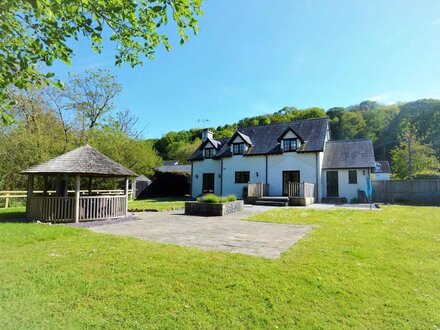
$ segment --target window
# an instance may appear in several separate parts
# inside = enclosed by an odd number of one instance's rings
[[[215,155],[214,148],[207,148],[203,151],[205,152],[205,158],[211,158]]]
[[[357,171],[355,170],[349,170],[349,184],[357,184]]]
[[[240,155],[244,153],[244,143],[234,143],[233,146],[233,154],[236,155]]]
[[[297,139],[295,138],[291,138],[293,139],[284,139],[283,142],[283,149],[285,152],[296,151],[297,149],[298,144],[297,143]]]
[[[248,183],[249,181],[250,176],[250,172],[248,171],[238,171],[240,172],[235,172],[235,183]]]

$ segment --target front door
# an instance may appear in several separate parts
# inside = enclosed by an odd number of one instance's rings
[[[327,171],[327,196],[330,197],[339,197],[338,178],[338,171]]]
[[[214,193],[214,173],[204,173],[203,172],[202,193]]]
[[[294,183],[300,183],[300,171],[283,171],[283,195],[286,196],[288,195],[288,184],[293,182]]]

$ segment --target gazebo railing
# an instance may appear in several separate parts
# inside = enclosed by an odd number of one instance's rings
[[[74,217],[74,197],[63,197],[41,196],[32,196],[28,203],[28,217],[33,220],[38,220],[52,222],[71,222]]]
[[[31,220],[38,220],[50,222],[72,222],[75,218],[75,197],[33,196],[31,196],[28,202],[28,218]],[[79,208],[78,221],[99,220],[122,217],[126,216],[127,206],[127,197],[124,195],[116,195],[104,196],[79,196]]]
[[[122,217],[126,215],[126,206],[127,200],[125,195],[119,196],[81,196],[79,199],[79,221],[92,220],[99,220],[113,218]]]

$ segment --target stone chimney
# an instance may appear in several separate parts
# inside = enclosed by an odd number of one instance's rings
[[[204,129],[202,132],[201,139],[202,137],[202,142],[208,139],[213,139],[213,133],[212,131],[208,129]]]

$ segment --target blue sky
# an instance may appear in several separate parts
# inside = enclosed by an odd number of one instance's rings
[[[145,138],[157,138],[169,131],[201,127],[197,119],[209,119],[208,126],[216,126],[235,122],[244,117],[274,112],[287,105],[302,108],[317,106],[327,109],[333,106],[347,106],[370,98],[385,103],[431,97],[440,99],[440,1],[382,1],[246,0],[210,0],[204,4],[205,15],[200,20],[200,33],[182,47],[175,41],[172,52],[158,51],[155,59],[133,69],[126,65],[121,68],[114,67],[113,48],[107,44],[102,54],[95,54],[84,40],[73,45],[76,54],[71,66],[57,64],[51,69],[63,79],[70,72],[78,73],[89,68],[110,68],[118,77],[124,90],[115,102],[118,109],[128,108],[140,118],[139,128],[145,128]]]

